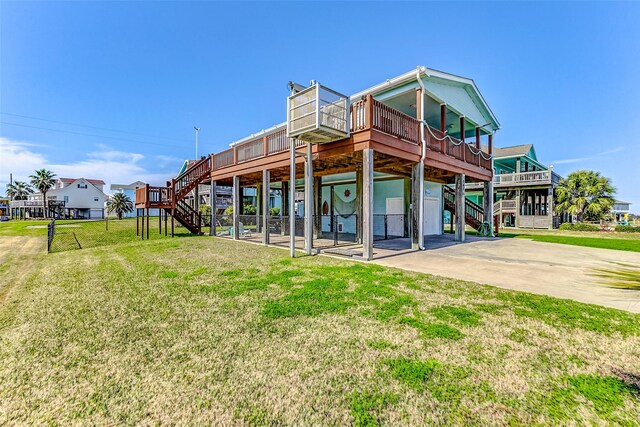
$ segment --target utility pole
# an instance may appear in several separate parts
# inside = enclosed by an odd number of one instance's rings
[[[11,172],[10,174],[10,186],[12,186],[13,185],[12,174]],[[11,196],[10,198],[11,202],[13,200],[13,196]]]
[[[198,159],[198,135],[200,129],[202,129],[195,126],[194,125],[195,135],[195,143],[196,145],[195,158],[196,162]]]

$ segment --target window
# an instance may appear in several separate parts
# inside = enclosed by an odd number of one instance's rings
[[[99,201],[99,198],[98,197],[94,197],[94,201],[97,202]]]
[[[82,189],[87,189],[87,184],[77,184],[77,188]]]

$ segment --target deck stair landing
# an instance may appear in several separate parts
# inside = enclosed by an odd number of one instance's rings
[[[201,214],[183,200],[201,183],[210,178],[211,168],[211,156],[206,156],[193,163],[181,174],[167,183],[167,187],[151,187],[147,186],[136,189],[136,208],[154,208],[161,209],[170,215],[193,234],[201,234],[201,225],[202,221]]]
[[[483,208],[465,197],[465,223],[478,231],[484,222],[484,215]],[[444,192],[444,209],[455,215],[455,200],[456,198],[454,190],[447,186],[443,186]]]

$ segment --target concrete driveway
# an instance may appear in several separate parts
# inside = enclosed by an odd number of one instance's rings
[[[397,250],[407,244],[399,241],[377,242],[374,262],[387,266],[487,284],[499,287],[563,298],[636,312],[640,312],[640,291],[622,289],[606,286],[602,279],[594,276],[594,268],[618,269],[620,262],[640,267],[640,253],[537,242],[520,238],[486,239],[468,236],[466,243],[454,243],[452,235],[430,236],[426,241],[427,250],[421,252]]]

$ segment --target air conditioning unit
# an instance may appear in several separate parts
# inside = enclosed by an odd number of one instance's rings
[[[316,82],[312,85],[297,92],[288,97],[287,108],[287,137],[316,144],[325,143],[348,138],[350,134],[349,97],[325,87]],[[292,85],[295,90],[300,85]]]

